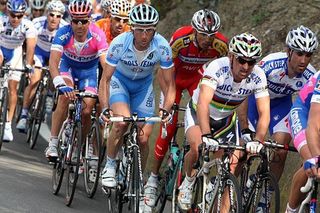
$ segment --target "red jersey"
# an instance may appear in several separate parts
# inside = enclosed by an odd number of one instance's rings
[[[215,38],[212,44],[212,47],[205,51],[201,51],[196,45],[195,37],[193,33],[193,29],[192,26],[184,26],[175,31],[170,41],[170,45],[172,49],[176,75],[176,79],[181,80],[186,80],[198,75],[198,70],[207,62],[219,57],[226,56],[228,51],[227,39],[222,33],[218,32],[215,34]]]

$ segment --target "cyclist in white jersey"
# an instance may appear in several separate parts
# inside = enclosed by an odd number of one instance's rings
[[[247,33],[234,36],[229,43],[229,56],[214,60],[208,64],[204,65],[203,77],[194,93],[185,113],[185,126],[186,138],[190,145],[190,151],[185,155],[184,164],[186,173],[186,177],[179,188],[178,202],[181,209],[186,210],[191,209],[192,191],[195,180],[195,172],[192,167],[198,158],[198,146],[203,142],[210,146],[213,151],[216,151],[219,143],[217,139],[219,132],[228,131],[235,125],[235,110],[250,94],[254,94],[256,99],[260,117],[258,124],[259,127],[255,139],[246,143],[246,147],[247,151],[253,153],[259,152],[263,146],[261,143],[265,137],[270,119],[269,114],[269,95],[268,95],[266,78],[262,69],[255,65],[257,60],[262,54],[260,41],[252,35]]]
[[[37,84],[41,78],[41,68],[47,66],[49,61],[51,44],[54,37],[58,29],[63,26],[68,25],[62,18],[65,11],[65,7],[63,3],[59,0],[55,0],[48,3],[47,8],[47,14],[48,15],[33,19],[33,23],[37,30],[38,34],[37,44],[35,49],[35,53],[34,57],[35,65],[34,73],[30,77],[30,81],[24,92],[23,107],[20,120],[17,125],[17,129],[23,132],[26,132],[26,126],[28,113],[28,109],[31,101],[34,95]]]
[[[281,144],[289,144],[291,140],[290,132],[288,126],[288,116],[292,103],[292,95],[303,87],[308,80],[316,71],[310,62],[313,52],[317,49],[318,43],[316,35],[309,28],[302,26],[292,29],[288,32],[286,40],[287,51],[285,52],[272,53],[265,57],[259,62],[259,66],[263,69],[266,75],[268,84],[268,89],[270,96],[270,115],[271,119],[269,129],[270,136]],[[242,132],[242,136],[244,140],[252,140],[256,128],[256,124],[258,117],[256,106],[254,101],[254,97],[250,96],[247,102],[243,103],[238,113]],[[278,181],[282,174],[284,168],[287,152],[283,150],[279,150],[275,152],[273,164],[271,162],[271,170]],[[267,204],[260,202],[257,207],[264,209]],[[247,113],[248,111],[248,121],[247,118]],[[266,199],[261,198],[261,201]]]
[[[2,23],[4,27],[3,31],[0,35],[0,64],[5,63],[9,63],[12,68],[20,69],[24,68],[22,60],[22,48],[23,42],[26,42],[26,67],[31,73],[32,69],[34,51],[36,43],[36,39],[37,33],[35,28],[31,21],[23,17],[27,7],[27,3],[23,0],[9,0],[7,4],[8,16],[0,16],[0,23]],[[9,78],[8,86],[9,88],[9,108],[8,112],[7,121],[5,128],[4,136],[3,140],[9,141],[13,140],[11,125],[11,121],[13,117],[17,101],[17,87],[19,83],[21,75],[21,72],[11,72]]]
[[[159,116],[163,117],[163,122],[168,121],[168,113],[174,103],[175,95],[175,86],[173,74],[173,65],[171,48],[166,40],[161,35],[156,32],[156,26],[159,20],[159,15],[155,8],[146,4],[139,4],[133,8],[129,16],[130,21],[132,25],[132,31],[120,34],[112,41],[107,54],[107,67],[102,76],[99,89],[99,97],[100,103],[104,108],[101,114],[101,119],[108,122],[108,118],[111,114],[118,116],[129,116],[135,112],[141,117],[146,117],[153,116],[155,107],[153,89],[152,84],[155,65],[160,62],[160,71],[168,88],[164,91],[164,102],[163,109],[160,109]],[[107,145],[107,162],[102,174],[102,185],[108,187],[115,187],[117,183],[115,178],[116,172],[116,156],[121,145],[120,140],[127,129],[127,124],[123,123],[114,123],[111,130]],[[145,167],[149,149],[148,144],[148,139],[151,134],[153,125],[152,123],[147,123],[141,127],[141,131],[139,135],[139,144],[141,152],[142,169],[146,168]]]

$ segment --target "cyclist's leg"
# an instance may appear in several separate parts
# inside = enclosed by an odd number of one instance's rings
[[[307,126],[308,110],[296,107],[298,108],[292,108],[289,114],[289,127],[293,138],[293,142],[295,147],[304,161],[312,157],[311,153],[307,145],[305,130]],[[292,210],[298,208],[301,202],[305,198],[305,194],[301,193],[300,188],[306,184],[307,178],[303,168],[300,168],[295,174],[292,181],[291,188],[289,196],[288,205]]]

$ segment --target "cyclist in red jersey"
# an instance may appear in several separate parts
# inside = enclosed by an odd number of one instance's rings
[[[195,12],[191,22],[191,26],[184,26],[175,31],[170,41],[173,55],[175,70],[176,96],[175,103],[179,104],[180,102],[183,90],[188,90],[189,95],[192,96],[193,92],[202,76],[202,72],[200,68],[206,63],[214,59],[227,55],[228,48],[227,43],[227,38],[222,33],[218,32],[220,25],[220,17],[214,12],[206,9]],[[175,131],[178,118],[176,113],[173,118],[172,124],[167,126],[167,137],[163,139],[161,137],[161,130],[156,142],[154,153],[155,159],[151,174],[145,187],[145,204],[150,207],[154,207],[158,196],[157,193],[159,168],[168,149],[168,145],[172,138]],[[161,76],[158,77],[161,87],[165,86],[161,81]]]

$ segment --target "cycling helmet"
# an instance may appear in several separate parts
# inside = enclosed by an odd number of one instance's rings
[[[32,0],[30,1],[31,5],[32,10],[33,9],[37,9],[39,10],[44,9],[46,2],[45,0]]]
[[[318,45],[318,41],[316,35],[308,28],[301,25],[301,26],[291,29],[288,34],[286,38],[286,43],[289,48],[293,50],[307,52],[313,52],[317,49]]]
[[[27,8],[27,4],[25,0],[9,0],[7,3],[7,7],[8,11],[10,11],[14,13],[23,13],[25,12]]]
[[[65,13],[65,7],[63,3],[59,0],[55,0],[50,2],[47,4],[47,10],[50,12],[57,12],[63,14]]]
[[[128,0],[113,0],[111,3],[110,10],[111,8],[111,16],[120,17],[126,17],[126,19],[129,15],[130,9],[131,11],[131,6]]]
[[[88,18],[90,15],[92,11],[92,5],[90,0],[74,0],[69,4],[68,8],[69,12],[73,19],[74,18]]]
[[[216,33],[220,27],[220,17],[215,12],[205,9],[204,9],[196,12],[193,16],[191,23],[192,26],[197,32],[206,34],[211,35]]]
[[[131,11],[129,16],[130,22],[131,24],[136,25],[142,25],[146,26],[155,25],[158,23],[159,19],[159,15],[156,9],[153,7],[147,4],[139,4],[135,6],[134,6]]]
[[[102,9],[107,11],[107,9],[108,11],[111,4],[112,0],[102,0],[100,4],[100,5]]]
[[[247,33],[244,33],[237,35],[232,38],[229,44],[229,51],[237,56],[250,58],[255,59],[256,59],[260,58],[262,54],[262,50],[261,43],[258,39],[251,34]]]

